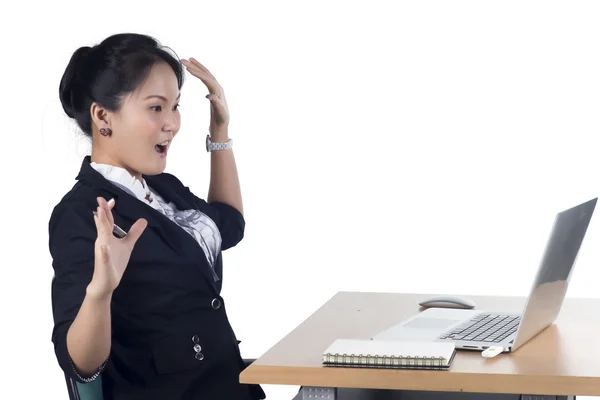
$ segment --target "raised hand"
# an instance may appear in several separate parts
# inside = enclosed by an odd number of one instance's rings
[[[108,202],[102,197],[97,197],[98,206],[94,216],[98,236],[95,243],[95,263],[93,277],[87,289],[88,293],[98,296],[110,296],[119,284],[129,261],[131,254],[135,244],[147,226],[147,221],[143,219],[137,220],[132,226],[127,235],[121,239],[113,236],[114,219],[111,211],[115,203],[114,199]]]
[[[210,71],[194,58],[190,58],[189,60],[181,59],[182,63],[192,75],[200,79],[206,86],[210,93],[206,97],[211,101],[211,127],[216,128],[225,127],[229,125],[230,117],[227,102],[225,97],[224,90]]]

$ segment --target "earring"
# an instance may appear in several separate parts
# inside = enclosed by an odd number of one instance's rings
[[[101,128],[99,131],[100,134],[104,136],[110,136],[112,133],[111,129],[107,128]]]

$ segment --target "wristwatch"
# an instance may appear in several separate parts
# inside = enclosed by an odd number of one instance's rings
[[[233,143],[232,139],[230,139],[226,142],[222,143],[216,142],[212,142],[210,138],[210,135],[207,135],[206,140],[206,148],[207,152],[217,151],[221,150],[225,150],[229,149],[233,147]]]

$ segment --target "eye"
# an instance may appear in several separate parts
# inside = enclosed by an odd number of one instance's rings
[[[150,108],[154,110],[156,111],[160,111],[162,110],[162,106],[158,105],[159,106],[154,106]],[[174,110],[177,110],[180,106],[180,104],[176,104],[178,105],[175,105]]]

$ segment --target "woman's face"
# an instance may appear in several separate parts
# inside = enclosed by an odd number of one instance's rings
[[[92,161],[118,166],[127,169],[133,176],[146,175],[153,175],[162,173],[166,167],[166,160],[169,148],[173,139],[179,130],[181,121],[178,106],[180,94],[176,77],[170,66],[165,63],[157,63],[151,70],[148,77],[137,90],[123,99],[122,107],[116,114],[100,110],[109,122],[112,132],[111,136],[101,136],[96,130],[93,134]]]

